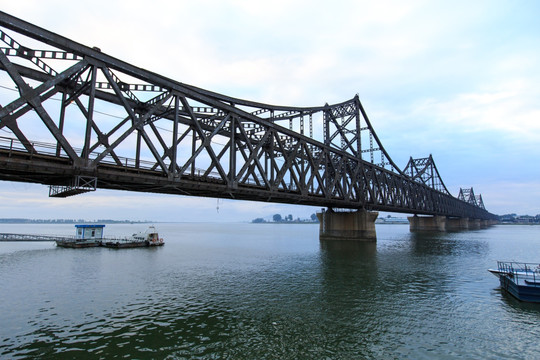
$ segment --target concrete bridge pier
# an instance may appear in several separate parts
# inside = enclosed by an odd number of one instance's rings
[[[469,218],[447,218],[446,221],[446,230],[453,231],[468,230],[469,228]]]
[[[376,241],[375,221],[379,213],[364,210],[360,210],[352,212],[335,212],[331,209],[317,214],[320,224],[320,241],[344,240],[351,241]]]
[[[447,231],[475,230],[489,227],[497,222],[493,220],[486,220],[466,218],[448,218],[444,216],[419,216],[415,215],[408,218],[411,232],[418,231],[438,231],[442,232]]]
[[[482,229],[481,228],[481,220],[479,219],[469,219],[469,229],[474,230]]]
[[[419,216],[415,215],[408,218],[411,232],[418,231],[446,231],[446,224],[447,218],[444,216]]]

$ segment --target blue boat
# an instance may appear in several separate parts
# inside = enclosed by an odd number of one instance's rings
[[[515,262],[508,262],[498,261],[497,269],[489,269],[490,272],[499,278],[501,287],[503,289],[521,301],[540,303],[540,265],[538,264]]]

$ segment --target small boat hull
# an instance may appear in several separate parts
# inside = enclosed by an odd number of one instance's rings
[[[503,275],[499,277],[501,288],[509,293],[516,298],[522,301],[540,303],[540,285],[532,285],[528,284],[524,285],[518,285],[512,278],[507,275]]]
[[[84,248],[97,247],[101,246],[100,242],[94,241],[84,241],[64,240],[57,240],[55,244],[59,247],[70,248]]]
[[[105,247],[118,249],[123,248],[133,248],[144,247],[157,246],[161,246],[165,243],[163,242],[158,243],[154,243],[147,241],[112,241],[108,242],[103,242],[101,246]]]
[[[498,262],[498,270],[489,269],[490,272],[499,278],[501,288],[519,300],[526,302],[540,303],[540,267],[535,264],[508,262]]]

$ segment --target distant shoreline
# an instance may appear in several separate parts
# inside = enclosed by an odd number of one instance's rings
[[[292,224],[319,224],[319,222],[311,221],[290,221],[284,222],[286,221],[280,222],[267,221],[263,222],[254,222],[252,221],[248,223],[255,224],[285,224],[283,225]]]
[[[113,220],[109,219],[97,220],[92,220],[90,221],[82,219],[33,219],[11,218],[0,218],[0,224],[79,224],[83,223],[88,224],[136,224],[157,223],[156,221],[146,220],[139,221],[123,220]]]
[[[499,222],[498,225],[523,225],[532,226],[536,226],[540,225],[540,223],[533,223],[517,222],[513,223],[509,222]]]

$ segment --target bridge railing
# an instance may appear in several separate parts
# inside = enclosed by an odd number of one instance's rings
[[[0,136],[0,149],[5,149],[8,153],[8,157],[16,153],[32,157],[36,155],[44,156],[59,157],[69,160],[69,158],[65,152],[61,151],[58,154],[58,149],[56,144],[38,141],[30,141],[25,144],[18,139],[2,136]],[[122,165],[127,168],[135,168],[148,171],[153,171],[161,173],[155,169],[155,162],[144,160],[140,160],[119,156],[117,158],[121,161]],[[189,170],[185,170],[183,174],[188,175],[192,174],[196,177],[202,177],[207,171],[202,168],[195,168],[194,171]],[[109,154],[100,161],[104,164],[117,165],[117,161]],[[217,179],[221,179],[220,173],[213,171],[206,173],[206,177]],[[94,151],[89,155],[90,161],[96,158],[102,153],[98,151]],[[256,184],[256,181],[248,180],[251,184]],[[34,151],[27,152],[28,146]],[[75,148],[73,149],[79,152],[83,149]],[[260,179],[261,183],[264,180]]]

